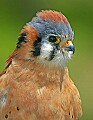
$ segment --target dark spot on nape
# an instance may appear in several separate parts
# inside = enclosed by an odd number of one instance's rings
[[[6,120],[8,117],[7,113],[5,116]]]
[[[70,116],[70,111],[69,114]]]
[[[17,107],[17,111],[19,111],[19,107]]]
[[[23,33],[22,33],[18,39],[17,48],[20,48],[21,47],[23,42],[27,43],[26,42],[26,38],[27,34],[25,32]]]
[[[32,51],[34,56],[39,56],[40,55],[41,43],[41,38],[38,37],[36,41],[35,41],[33,45],[35,47],[33,49],[35,50],[31,51],[31,53]]]
[[[73,119],[73,114],[72,117]]]

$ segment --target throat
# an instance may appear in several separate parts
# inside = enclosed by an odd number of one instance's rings
[[[28,81],[36,83],[40,86],[43,87],[41,86],[47,85],[51,83],[56,84],[54,85],[59,85],[60,87],[60,91],[62,88],[62,84],[64,80],[66,73],[66,69],[68,68],[59,68],[55,67],[43,66],[45,65],[38,63],[33,62],[35,61],[23,61],[19,60],[17,61],[13,61],[11,65],[8,69],[8,71],[12,76],[12,78],[20,82],[26,82]]]

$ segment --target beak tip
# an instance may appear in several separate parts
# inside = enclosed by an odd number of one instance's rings
[[[73,55],[75,53],[75,49],[74,45],[68,45],[66,48],[67,51],[73,51]]]

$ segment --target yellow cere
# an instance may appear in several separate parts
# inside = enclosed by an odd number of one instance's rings
[[[63,47],[67,46],[72,43],[71,40],[68,40],[62,44],[62,48]]]
[[[64,46],[69,46],[67,45],[71,44],[71,40],[67,40],[64,44]]]

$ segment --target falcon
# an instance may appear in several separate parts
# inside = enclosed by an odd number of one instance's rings
[[[75,50],[73,43],[74,33],[66,17],[61,13],[56,11],[48,10],[42,10],[36,14],[36,17],[33,17],[31,21],[26,24],[21,31],[18,40],[16,47],[12,54],[9,57],[6,62],[6,67],[2,73],[0,75],[0,120],[77,120],[79,116],[79,114],[82,114],[81,100],[80,97],[78,90],[69,76],[69,74],[67,66],[67,61],[72,58],[73,55]]]

